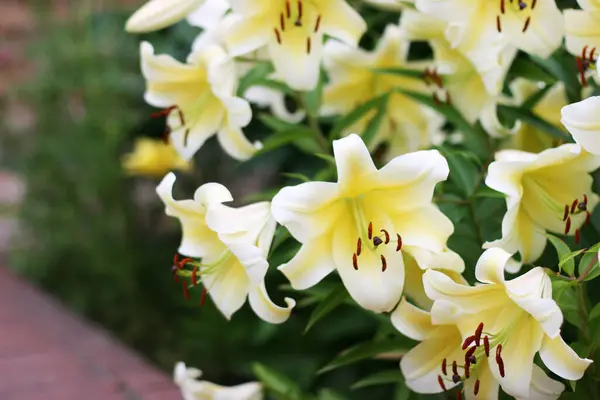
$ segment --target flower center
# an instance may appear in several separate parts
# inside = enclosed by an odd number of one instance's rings
[[[401,251],[402,247],[402,239],[400,234],[396,234],[396,239],[392,238],[388,230],[382,228],[377,231],[372,221],[367,222],[359,204],[359,199],[349,200],[352,213],[352,217],[359,235],[357,239],[356,250],[352,257],[353,266],[355,270],[359,270],[359,257],[366,251],[377,253],[379,249],[392,243],[395,243],[395,251]],[[387,268],[387,260],[383,254],[379,254],[381,261],[381,271],[385,272]],[[378,235],[373,233],[378,231]]]
[[[288,40],[292,41],[299,36],[304,39],[306,48],[306,53],[310,54],[312,46],[312,35],[318,33],[321,27],[322,17],[317,8],[311,1],[305,0],[285,0],[282,5],[277,14],[277,19],[274,24],[274,32],[277,43],[281,45]]]
[[[207,276],[212,275],[222,268],[226,267],[228,260],[234,255],[228,248],[221,253],[217,259],[210,263],[203,263],[191,258],[186,258],[180,259],[178,254],[175,254],[173,264],[171,271],[175,278],[176,282],[181,283],[185,298],[190,299],[189,289],[197,286],[199,282],[203,281]],[[200,301],[200,305],[204,304],[207,293],[211,288],[204,285]]]
[[[588,198],[586,194],[583,194],[583,201],[576,199],[570,204],[566,204],[564,207],[563,216],[563,220],[565,223],[565,235],[569,234],[571,226],[572,219],[585,217],[585,222],[584,220],[583,225],[588,225],[591,220],[591,214],[587,208]],[[575,229],[575,243],[578,244],[580,240],[580,228]]]
[[[525,18],[522,30],[523,33],[527,31],[531,20],[532,12],[536,6],[537,0],[500,0],[500,14],[498,14],[496,18],[497,28],[498,32],[502,32],[502,16],[509,12],[515,14],[520,17],[525,17]]]
[[[581,55],[576,57],[577,66],[580,74],[581,83],[585,88],[588,84],[586,79],[585,74],[589,69],[596,69],[596,58],[595,56],[596,48],[594,47],[590,50],[588,55],[588,47],[587,45],[583,47]]]

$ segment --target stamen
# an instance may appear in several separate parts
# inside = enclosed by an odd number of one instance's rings
[[[522,31],[524,33],[526,32],[529,26],[531,19],[530,15],[526,20],[523,28]]]
[[[497,361],[499,369],[500,374],[503,379],[505,376],[505,371],[504,366],[503,359],[500,357]]]
[[[575,199],[572,204],[571,207],[570,212],[572,215],[575,211],[575,207],[576,208],[578,204],[578,200],[576,199]]]
[[[484,325],[482,321],[478,326],[475,332],[475,338],[476,346],[479,346],[480,344],[481,335],[483,330]]]
[[[353,266],[355,270],[358,270],[358,264],[357,257],[356,253],[354,254],[353,255]]]
[[[280,15],[280,23],[281,31],[284,32],[285,30],[285,26],[284,15],[282,12]]]
[[[387,268],[387,263],[385,258],[383,254],[381,255],[380,255],[382,263],[382,272],[385,272]]]
[[[318,32],[320,26],[321,20],[321,15],[318,15],[315,25],[314,31],[315,33]]]
[[[465,377],[467,379],[471,378],[470,377],[470,363],[468,362],[466,362],[464,367]]]
[[[462,393],[460,389],[459,390],[457,393],[457,400],[462,400]]]
[[[182,280],[182,289],[183,287],[184,296],[186,300],[190,300],[190,297],[187,284],[185,280]]]
[[[385,244],[387,245],[390,241],[390,236],[388,232],[384,229],[381,229],[381,231],[385,236]]]
[[[531,4],[531,10],[533,10],[535,8],[537,0],[533,0]]]
[[[303,11],[302,2],[301,0],[298,0],[298,20],[301,20],[303,15]]]
[[[500,19],[500,16],[497,16],[496,22],[497,30],[500,34],[502,31],[501,23]]]
[[[455,384],[461,381],[461,379],[460,375],[456,374],[455,373],[452,377],[453,384],[454,382]]]
[[[372,230],[373,232],[372,222],[369,222],[368,231],[368,239],[371,240],[372,238]]]
[[[580,240],[580,230],[578,229],[576,229],[575,234],[575,244],[579,244]]]
[[[162,135],[162,139],[165,144],[169,144],[169,140],[170,140],[169,136],[171,132],[171,128],[167,125],[166,125],[165,129]]]
[[[288,20],[291,16],[291,12],[290,1],[288,0],[286,2],[286,13]]]
[[[498,359],[501,355],[502,348],[502,344],[498,344],[496,348],[496,357],[497,361]]]
[[[441,375],[438,375],[438,382],[443,391],[446,391],[447,390],[444,383],[443,379]]]
[[[569,209],[568,205],[565,205],[565,207],[563,217],[563,221],[567,221],[566,220],[569,214]]]
[[[588,211],[586,211],[586,219],[584,224],[587,225],[589,225],[591,221],[591,213]]]
[[[576,56],[576,61],[580,76],[580,79],[583,87],[587,87],[587,80],[585,76],[585,72],[586,68],[585,69],[581,58],[578,56],[577,58]]]
[[[282,43],[281,38],[281,36],[279,31],[276,27],[274,30],[278,44],[281,44]]]
[[[402,248],[402,239],[400,235],[398,233],[397,236],[397,245],[396,250],[397,252],[401,250]]]
[[[457,364],[456,360],[454,360],[452,366],[452,370],[454,375],[458,375]]]
[[[310,54],[311,50],[311,38],[309,37],[307,37],[307,54]]]
[[[571,219],[569,216],[566,221],[564,234],[567,235],[569,233],[571,224]]]
[[[489,339],[487,335],[484,338],[484,346],[486,357],[489,357],[490,350]]]
[[[195,266],[192,272],[192,282],[195,287],[197,284],[197,276],[198,266]]]
[[[446,375],[447,375],[447,369],[446,358],[444,358],[442,362],[442,364],[441,369],[443,374]]]
[[[362,241],[360,237],[359,236],[357,243],[357,250],[356,255],[359,256],[360,256],[362,249]]]
[[[520,10],[522,11],[523,10],[527,7],[527,5],[524,1],[520,0],[522,1],[519,1],[518,5]]]
[[[462,350],[466,350],[475,340],[475,335],[473,335],[466,338],[462,345]]]
[[[375,246],[376,247],[380,245],[382,242],[383,244],[383,240],[377,236],[373,238],[373,243]]]
[[[465,362],[471,362],[471,358],[478,347],[474,346],[470,348],[469,349],[465,354]],[[475,363],[474,361],[473,363]]]
[[[184,136],[184,147],[187,147],[188,141],[190,130],[188,129],[186,129]]]
[[[207,293],[207,289],[205,287],[202,292],[201,298],[200,301],[200,306],[202,306],[204,305]]]
[[[477,395],[479,391],[480,381],[478,380],[477,379],[474,385],[474,392],[473,392],[475,396]]]
[[[502,15],[503,14],[505,14],[505,0],[500,0],[500,6]]]

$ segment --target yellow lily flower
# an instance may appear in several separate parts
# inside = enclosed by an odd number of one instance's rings
[[[245,160],[251,157],[261,146],[258,142],[250,143],[240,129],[250,122],[252,115],[251,109],[247,101],[235,96],[237,81],[237,77],[234,65],[223,49],[218,46],[211,46],[203,50],[197,50],[191,53],[185,65],[168,55],[155,55],[152,45],[144,41],[141,45],[142,72],[147,82],[145,98],[148,103],[157,107],[164,107],[170,132],[170,138],[174,146],[184,159],[189,160],[200,148],[208,138],[215,134],[224,150],[235,159]]]
[[[600,155],[600,96],[594,96],[573,104],[568,105],[563,108],[561,112],[561,121],[576,141],[587,151],[594,154]]]
[[[528,53],[545,58],[560,46],[564,34],[562,13],[558,9],[554,0],[522,0],[518,1],[502,0],[492,2],[488,1],[464,0],[416,0],[416,6],[419,11],[447,21],[449,25],[445,35],[454,47],[461,46],[468,56],[475,64],[486,64],[489,46],[508,45],[516,47]]]
[[[582,10],[578,10],[570,9],[564,10],[564,24],[566,33],[565,44],[568,51],[575,55],[582,55],[583,49],[587,46],[589,50],[596,48],[600,49],[600,1],[596,0],[576,0]]]
[[[127,32],[136,33],[140,33],[149,32],[165,28],[178,22],[184,19],[195,10],[203,4],[206,0],[150,0],[134,13],[128,20],[125,28]]]
[[[436,113],[412,99],[393,90],[402,89],[418,92],[427,92],[427,85],[421,80],[403,76],[372,71],[376,68],[404,68],[418,71],[424,69],[424,63],[407,62],[409,42],[397,25],[388,25],[375,50],[371,52],[349,46],[337,41],[328,41],[324,48],[324,64],[331,80],[324,89],[321,114],[326,115],[345,114],[353,110],[358,106],[374,98],[390,93],[384,117],[376,136],[370,144],[371,149],[375,149],[382,142],[390,142],[390,157],[426,148],[433,144],[440,144],[443,139],[441,128],[444,122],[443,118]],[[345,134],[363,131],[377,112],[374,110],[346,129]]]
[[[238,208],[231,208],[221,203],[233,201],[231,194],[224,186],[217,183],[208,183],[197,189],[193,199],[176,201],[172,196],[172,188],[176,178],[173,173],[168,173],[156,189],[166,208],[166,214],[179,219],[182,229],[182,239],[179,251],[182,255],[201,259],[201,261],[185,260],[176,264],[174,271],[179,277],[190,278],[193,286],[201,281],[207,294],[211,296],[216,306],[228,320],[243,305],[248,297],[251,308],[262,319],[271,323],[281,323],[287,320],[295,303],[293,299],[286,298],[287,307],[279,307],[272,302],[266,290],[264,280],[268,267],[267,256],[274,235],[276,224],[270,214],[270,204],[266,202],[257,203]],[[185,265],[191,265],[192,270],[185,269]],[[184,293],[188,291],[184,280]]]
[[[459,285],[441,272],[433,270],[426,271],[423,278],[426,292],[434,301],[430,315],[403,301],[392,316],[393,325],[407,336],[423,341],[402,358],[401,367],[410,389],[422,393],[434,393],[448,390],[462,383],[461,390],[467,399],[497,399],[499,387],[505,392],[519,399],[557,399],[564,389],[564,385],[551,379],[532,361],[538,352],[543,363],[553,372],[564,379],[579,380],[592,361],[580,358],[561,338],[560,333],[563,317],[559,307],[552,298],[551,281],[542,268],[537,267],[512,280],[506,281],[504,277],[505,264],[510,260],[511,254],[499,248],[492,248],[483,253],[476,266],[476,277],[480,284],[473,286]]]
[[[295,289],[302,290],[313,286],[336,268],[350,294],[360,306],[376,312],[390,311],[399,301],[403,291],[405,279],[404,253],[415,259],[421,269],[436,267],[440,252],[461,260],[456,254],[447,251],[446,242],[454,230],[451,221],[431,202],[435,184],[446,179],[449,171],[446,161],[437,150],[415,152],[397,157],[380,169],[376,168],[364,143],[358,135],[353,134],[333,142],[338,179],[337,183],[321,182],[308,182],[296,186],[283,188],[272,200],[272,215],[303,245],[293,259],[279,267]],[[462,272],[463,265],[458,261],[448,264]]]
[[[129,174],[138,175],[144,175],[154,177],[163,177],[168,171],[175,170],[187,171],[191,169],[192,164],[184,160],[176,151],[171,144],[168,144],[161,140],[146,138],[140,138],[136,140],[133,151],[125,155],[122,163],[123,167]]]
[[[579,229],[584,223],[589,222],[589,216],[598,202],[598,196],[592,192],[592,178],[589,174],[600,166],[600,158],[585,152],[580,152],[580,147],[575,144],[566,144],[537,154],[514,150],[503,150],[495,154],[495,161],[490,164],[485,183],[491,188],[506,194],[507,211],[502,222],[502,238],[485,244],[483,248],[500,247],[512,253],[520,252],[522,263],[531,263],[541,256],[547,241],[546,231],[575,236],[579,241]]]
[[[229,50],[233,56],[243,55],[267,45],[277,74],[292,88],[298,90],[312,90],[318,81],[323,39],[324,34],[338,39],[355,46],[366,29],[366,23],[358,13],[344,0],[314,0],[310,1],[296,0],[277,1],[267,0],[239,0],[232,3],[232,10],[238,19],[228,34],[226,40]]]
[[[263,400],[263,394],[262,385],[258,382],[251,382],[229,387],[220,386],[211,382],[198,380],[203,373],[198,369],[188,367],[182,362],[178,362],[175,367],[174,372],[174,381],[180,390],[183,400]]]

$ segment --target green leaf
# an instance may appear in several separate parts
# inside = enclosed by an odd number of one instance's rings
[[[297,384],[292,380],[279,372],[259,363],[255,363],[252,368],[255,376],[259,379],[266,388],[271,390],[277,394],[284,396],[285,399],[294,400],[302,400],[302,392]]]
[[[469,197],[474,193],[479,173],[478,169],[471,160],[465,157],[460,153],[456,153],[449,149],[441,147],[440,150],[448,162],[450,169],[450,179],[463,193],[465,197]]]
[[[589,321],[591,321],[599,317],[600,317],[600,303],[597,303],[590,312],[588,318]]]
[[[499,105],[498,108],[498,113],[509,119],[520,120],[527,123],[557,139],[568,142],[570,138],[563,130],[541,118],[535,115],[528,109]]]
[[[340,305],[349,297],[347,290],[344,286],[341,286],[332,290],[329,294],[312,312],[306,327],[304,333],[308,332],[313,325]]]
[[[361,135],[364,142],[367,147],[371,144],[373,140],[376,136],[386,115],[388,102],[389,97],[385,97],[385,100],[380,103],[378,107],[377,111],[375,115],[369,122],[367,126]]]
[[[598,243],[586,251],[584,255],[579,262],[578,267],[578,275],[581,277],[591,264],[591,268],[583,280],[588,281],[593,279],[600,275],[600,269],[598,261],[598,251],[600,248],[600,243]]]
[[[257,152],[255,156],[256,156],[272,151],[290,143],[294,143],[300,140],[305,140],[312,137],[313,132],[308,128],[300,126],[292,129],[278,132],[268,137],[263,143],[263,147]]]
[[[480,185],[477,189],[473,195],[474,197],[489,198],[499,198],[503,199],[506,197],[504,193],[499,192],[484,185]]]
[[[555,83],[557,80],[557,78],[550,74],[543,68],[529,59],[525,57],[517,57],[514,61],[508,73],[509,77],[517,76],[525,78],[532,81],[539,82],[544,82],[550,85]]]
[[[275,232],[274,238],[270,249],[269,255],[276,251],[279,246],[284,243],[287,239],[291,237],[289,231],[284,227],[280,225],[281,226],[278,226]]]
[[[372,358],[380,354],[390,352],[405,352],[414,346],[414,341],[406,338],[400,338],[398,339],[394,339],[376,342],[370,341],[355,346],[343,352],[332,361],[318,371],[319,374],[350,364],[369,358]]]
[[[295,179],[299,180],[303,182],[309,182],[312,180],[308,177],[300,173],[281,173],[281,175],[288,178]]]
[[[332,390],[332,389],[327,388],[319,391],[318,398],[318,400],[347,400],[347,398],[340,394]]]
[[[581,85],[578,79],[578,72],[577,65],[573,56],[568,53],[565,49],[561,48],[555,52],[552,56],[545,59],[534,55],[530,55],[531,60],[564,83],[569,101],[570,104],[581,100]]]
[[[334,139],[340,137],[343,131],[364,117],[370,112],[379,108],[381,104],[387,101],[388,94],[386,94],[374,98],[360,105],[349,113],[337,120],[330,132],[330,139]]]
[[[277,132],[281,132],[293,130],[300,128],[309,129],[305,127],[300,127],[296,124],[291,123],[278,118],[266,113],[260,113],[257,118],[264,124],[271,129]]]
[[[323,160],[329,163],[330,165],[335,166],[336,166],[335,158],[332,155],[320,153],[319,154],[318,152],[313,154],[314,156]]]
[[[574,258],[585,251],[585,249],[581,249],[576,251],[575,251],[565,254],[559,258],[559,262],[558,264],[559,270],[564,269],[564,265],[568,262],[572,262],[574,264]]]
[[[545,87],[539,90],[525,100],[521,106],[522,109],[528,109],[526,110],[532,109],[543,99],[545,95],[549,92],[553,85],[546,85]]]
[[[408,77],[420,80],[423,80],[424,76],[424,71],[411,69],[397,68],[370,68],[370,70],[376,74],[395,75]]]
[[[319,75],[319,79],[316,87],[312,91],[301,93],[302,99],[302,103],[306,110],[308,114],[314,117],[318,116],[321,108],[323,89],[324,80],[323,78],[325,73],[321,70]]]
[[[257,64],[253,67],[240,79],[237,92],[239,96],[243,96],[248,89],[253,86],[261,80],[265,80],[268,75],[273,71],[273,65],[269,62],[257,62]]]
[[[547,237],[552,244],[556,250],[559,260],[564,259],[562,258],[571,253],[569,246],[561,239],[555,236],[550,234],[546,234]],[[575,264],[572,258],[566,261],[561,267],[559,264],[559,271],[563,270],[570,276],[574,276],[574,272]]]
[[[404,380],[403,376],[400,370],[394,369],[395,370],[382,371],[369,376],[360,380],[351,386],[351,389],[356,389],[370,386],[390,384],[394,383],[403,382]]]

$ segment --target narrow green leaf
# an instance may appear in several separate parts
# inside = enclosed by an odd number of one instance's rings
[[[591,268],[583,280],[588,281],[593,279],[600,275],[600,267],[598,261],[598,252],[600,248],[600,243],[598,243],[586,251],[584,255],[581,259],[578,265],[578,274],[579,276],[583,275],[585,271],[589,268]]]
[[[264,79],[259,79],[251,86],[259,86],[264,87],[278,91],[290,96],[295,96],[296,93],[284,83],[269,79],[263,78]]]
[[[301,94],[302,98],[302,102],[308,114],[314,117],[318,116],[321,108],[323,90],[324,80],[324,73],[322,69],[319,75],[319,79],[316,87],[312,90]]]
[[[475,190],[479,172],[478,169],[471,161],[460,154],[456,153],[452,150],[442,147],[440,150],[447,161],[450,168],[450,179],[463,193],[465,197],[471,196]]]
[[[549,73],[543,68],[526,57],[517,57],[514,61],[509,70],[508,75],[510,77],[516,76],[525,78],[532,81],[540,82],[544,82],[550,85],[555,83],[558,79],[556,77]]]
[[[364,117],[370,112],[377,109],[382,102],[386,101],[388,94],[387,94],[374,98],[360,105],[352,111],[344,116],[338,119],[330,132],[330,139],[334,139],[340,137],[343,131]]]
[[[577,65],[574,56],[568,53],[565,49],[561,48],[555,52],[552,56],[545,59],[534,55],[530,55],[531,60],[554,76],[559,80],[563,82],[567,91],[567,95],[570,103],[576,102],[581,100],[581,83],[579,83]]]
[[[278,132],[268,137],[263,143],[263,148],[256,153],[256,156],[272,151],[287,144],[294,143],[299,140],[303,140],[307,138],[312,136],[312,131],[309,129],[301,126],[290,130]]]
[[[362,133],[362,138],[367,148],[376,136],[386,115],[387,110],[387,106],[389,97],[385,97],[383,101],[379,105],[377,111],[375,115],[370,121],[365,129]]]
[[[543,119],[535,115],[529,110],[521,108],[500,105],[498,108],[498,113],[503,115],[509,118],[507,119],[520,120],[527,123],[557,139],[569,142],[571,138],[563,131],[559,128]]]
[[[314,153],[313,155],[316,157],[321,159],[329,163],[330,165],[335,166],[336,164],[335,159],[332,155],[321,153]]]
[[[504,193],[499,192],[484,185],[480,185],[477,189],[473,195],[474,197],[491,198],[499,198],[503,199],[506,197]]]
[[[369,376],[360,380],[351,386],[351,389],[356,389],[370,386],[390,384],[394,383],[403,382],[404,380],[403,376],[400,370],[396,368],[395,370],[382,371]]]
[[[237,92],[239,96],[243,96],[248,89],[260,81],[265,79],[273,70],[273,65],[269,62],[257,62],[255,66],[251,69],[240,79]]]
[[[295,179],[299,180],[303,182],[310,182],[311,180],[310,178],[303,174],[299,173],[281,173],[281,175],[288,178]]]
[[[599,303],[595,305],[590,312],[588,318],[589,321],[591,321],[599,317],[600,317],[600,303]]]
[[[414,346],[414,342],[412,340],[405,338],[400,338],[398,339],[394,339],[376,342],[369,341],[355,346],[345,351],[324,367],[318,371],[319,374],[350,364],[369,358],[372,358],[380,354],[390,352],[405,352]]]
[[[285,121],[266,113],[261,113],[257,116],[259,120],[268,127],[277,132],[289,131],[292,130],[300,128],[297,124],[293,124],[289,122]]]
[[[547,237],[556,250],[559,260],[571,253],[571,249],[569,247],[564,241],[557,237],[551,234],[546,234]],[[559,264],[559,271],[563,270],[566,273],[570,276],[574,276],[574,272],[575,264],[572,258],[566,261],[561,267]]]
[[[535,93],[527,98],[523,103],[521,106],[522,109],[528,109],[526,110],[532,109],[540,102],[553,86],[554,85],[546,85],[546,86],[539,90]]]
[[[308,332],[313,325],[340,305],[347,299],[349,298],[348,292],[344,286],[342,286],[332,290],[329,294],[312,312],[306,327],[304,333]]]
[[[271,390],[277,394],[284,396],[290,400],[302,400],[302,393],[298,385],[293,380],[277,371],[259,363],[255,363],[252,368],[255,376],[257,377],[266,388]]]
[[[332,390],[332,389],[327,388],[319,391],[318,398],[318,400],[347,400],[347,398],[340,394]]]
[[[559,269],[564,269],[564,265],[569,262],[573,262],[574,264],[574,258],[585,251],[585,249],[581,249],[576,251],[575,251],[565,254],[564,255],[560,257],[558,265]]]

